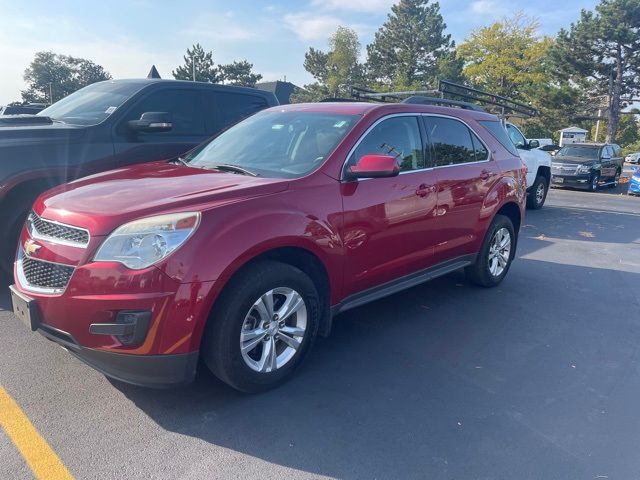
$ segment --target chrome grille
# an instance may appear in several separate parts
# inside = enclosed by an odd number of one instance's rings
[[[43,219],[32,211],[29,216],[28,221],[28,226],[32,237],[70,245],[81,246],[86,246],[89,242],[89,232],[86,230]]]
[[[552,163],[552,173],[555,174],[571,175],[575,174],[578,166],[579,165],[573,164]]]
[[[50,289],[54,291],[63,291],[66,287],[74,271],[74,267],[65,265],[47,262],[24,256],[20,260],[19,268],[24,278],[28,284],[24,287],[34,287],[42,289]]]

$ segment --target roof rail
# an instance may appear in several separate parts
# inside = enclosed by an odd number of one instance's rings
[[[471,103],[435,97],[417,96],[411,96],[400,103],[413,104],[433,105],[444,106],[452,106],[459,107],[463,109],[485,112],[486,110],[480,106]]]
[[[501,108],[501,116],[505,116],[507,112],[517,113],[526,117],[532,117],[537,115],[538,111],[529,105],[515,101],[500,95],[494,94],[446,80],[438,80],[438,91],[443,95],[455,96],[467,100],[475,101],[484,105],[489,105]]]
[[[438,90],[420,90],[408,91],[386,92],[379,92],[359,87],[351,86],[351,94],[355,100],[370,100],[382,102],[395,102],[411,104],[436,105],[450,107],[457,107],[470,110],[481,111],[485,111],[481,106],[470,103],[456,100],[452,100],[431,96],[437,94]]]

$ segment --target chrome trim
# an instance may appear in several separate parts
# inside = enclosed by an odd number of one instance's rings
[[[50,243],[86,249],[90,243],[91,237],[89,230],[84,228],[52,220],[46,219],[38,215],[33,211],[31,211],[26,222],[27,229],[32,238],[38,240],[45,241]],[[30,220],[32,215],[36,216],[42,221],[50,223],[64,227],[86,232],[87,236],[87,243],[74,242],[59,238],[41,234],[35,229]]]
[[[64,293],[74,274],[76,269],[75,266],[66,264],[48,261],[30,257],[34,260],[42,262],[66,267],[70,267],[74,269],[67,283],[64,288],[50,288],[34,286],[29,283],[25,276],[23,268],[23,260],[25,257],[24,250],[22,246],[19,247],[18,256],[16,262],[16,273],[17,279],[21,286],[27,291],[41,294],[60,295]]]
[[[436,169],[484,163],[492,161],[493,157],[491,150],[479,134],[466,122],[458,117],[441,114],[418,112],[405,112],[401,113],[390,114],[382,117],[377,120],[363,133],[355,144],[349,151],[342,165],[340,177],[340,181],[353,181],[345,179],[345,172],[348,160],[360,144],[369,133],[374,128],[380,123],[391,118],[408,116],[419,117],[437,117],[446,118],[458,121],[466,126],[481,142],[488,152],[488,158],[485,160],[456,164],[436,166],[427,167],[419,169],[402,171],[398,174],[401,175],[423,172]],[[371,178],[362,178],[354,181],[373,180]],[[427,144],[430,146],[430,142]]]

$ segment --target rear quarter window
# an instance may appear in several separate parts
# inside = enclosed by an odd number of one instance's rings
[[[267,101],[264,97],[257,95],[219,91],[206,92],[208,105],[208,117],[207,127],[210,134],[215,134],[240,121],[269,106]]]
[[[503,124],[499,121],[494,121],[482,120],[477,122],[484,127],[505,149],[515,156],[519,156],[518,152],[515,146],[511,140]]]

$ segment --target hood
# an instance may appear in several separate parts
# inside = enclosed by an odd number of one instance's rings
[[[32,115],[10,115],[8,116],[0,116],[0,146],[17,146],[32,145],[38,143],[47,143],[58,140],[61,142],[81,141],[85,133],[85,128],[83,127],[66,124],[62,122],[52,121],[49,117],[45,117]]]
[[[577,164],[594,164],[598,162],[597,159],[581,157],[571,156],[558,156],[556,155],[553,159],[553,163]]]
[[[163,162],[154,162],[93,175],[55,188],[42,195],[36,202],[34,211],[45,218],[88,229],[93,236],[106,235],[122,224],[139,218],[177,211],[200,211],[210,207],[242,199],[276,193],[287,189],[288,180],[254,177],[190,167]]]

